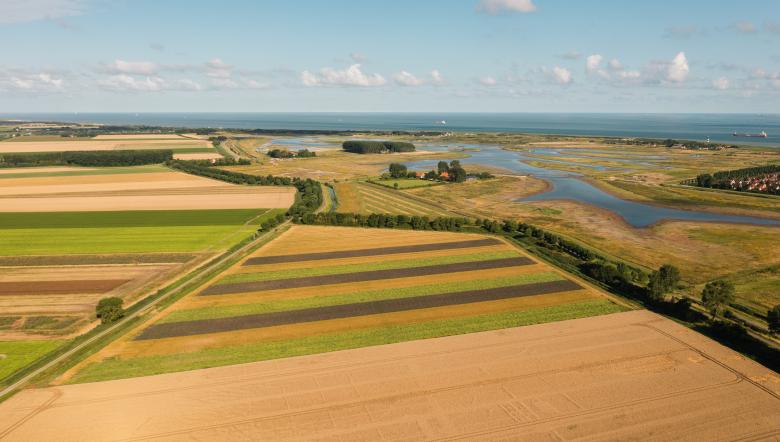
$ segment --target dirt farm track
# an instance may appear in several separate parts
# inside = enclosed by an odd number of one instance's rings
[[[343,440],[743,440],[777,440],[780,435],[780,378],[774,373],[700,335],[648,311],[633,311],[611,315],[508,329],[171,374],[25,391],[0,405],[0,439],[11,441],[54,440],[287,440],[310,439]]]

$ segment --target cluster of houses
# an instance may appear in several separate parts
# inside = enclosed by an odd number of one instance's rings
[[[732,190],[770,193],[773,194],[780,194],[780,173],[775,173],[757,177],[751,177],[740,179],[731,179],[729,183]]]

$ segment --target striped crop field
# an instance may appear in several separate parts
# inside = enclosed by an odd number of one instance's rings
[[[415,199],[402,191],[375,184],[354,181],[350,182],[335,183],[334,187],[339,203],[338,211],[346,213],[359,213],[363,214],[378,213],[385,213],[400,214],[412,216],[427,216],[431,218],[458,216],[440,207],[433,206],[428,203]]]
[[[494,237],[470,234],[309,226],[295,226],[154,318],[66,374],[68,382],[90,382],[249,362],[496,329],[611,313],[625,310],[603,294]]]

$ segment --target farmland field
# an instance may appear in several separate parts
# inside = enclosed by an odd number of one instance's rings
[[[154,320],[116,342],[65,375],[73,383],[136,376],[285,357],[597,315],[621,311],[626,309],[601,293],[533,259],[503,241],[480,235],[437,232],[394,231],[306,226],[295,226],[191,295],[184,298]]]
[[[19,369],[31,363],[40,357],[54,350],[64,343],[63,341],[51,340],[31,340],[29,341],[0,341],[0,382],[4,379]]]
[[[294,200],[295,190],[291,187],[239,186],[173,171],[156,166],[144,166],[136,168],[132,167],[114,169],[108,168],[77,170],[70,168],[60,171],[49,170],[30,174],[24,168],[4,170],[5,174],[0,175],[0,212],[108,211],[143,210],[212,209],[288,208]]]
[[[200,152],[216,152],[208,140],[189,138],[173,134],[137,134],[135,135],[104,135],[91,138],[66,138],[16,137],[0,142],[0,153],[23,153],[46,152],[81,151],[122,150],[165,149],[171,149],[175,151],[187,151],[191,153]]]
[[[433,182],[428,180],[414,179],[388,179],[386,180],[381,180],[371,181],[374,183],[386,187],[394,189],[396,188],[401,189],[409,189],[423,187],[427,187],[439,185],[442,185],[442,183]]]
[[[203,262],[253,234],[264,221],[284,212],[293,200],[295,190],[290,187],[260,187],[238,186],[172,171],[161,166],[102,168],[60,167],[1,169],[0,178],[0,340],[61,338],[76,335],[94,322],[94,306],[102,297],[117,296],[130,305],[150,289]]]
[[[457,216],[445,209],[423,202],[418,201],[401,192],[378,185],[355,181],[335,183],[333,186],[339,203],[338,212],[367,214],[374,213],[387,213],[426,216],[433,218],[437,217]]]
[[[248,434],[263,440],[298,440],[318,437],[345,440],[476,440],[512,440],[521,435],[533,440],[585,439],[592,440],[773,440],[780,430],[780,404],[777,374],[674,322],[643,310],[537,325],[392,344],[156,376],[27,390],[0,405],[0,434],[20,440],[94,440],[109,434],[118,439],[147,439],[244,440]],[[533,314],[533,310],[517,314],[515,325]],[[91,416],[91,425],[80,424],[82,416]],[[281,344],[274,347],[279,354],[286,353]]]

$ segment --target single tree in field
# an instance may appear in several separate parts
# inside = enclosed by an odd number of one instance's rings
[[[721,313],[724,307],[729,305],[734,300],[735,290],[734,286],[731,282],[723,280],[716,280],[706,284],[702,292],[702,302],[713,315],[717,315]]]
[[[96,307],[96,316],[100,319],[103,324],[111,323],[125,316],[125,310],[122,308],[123,300],[117,297],[108,297],[100,300]]]
[[[770,309],[767,314],[768,324],[770,332],[775,333],[780,333],[780,304]]]

